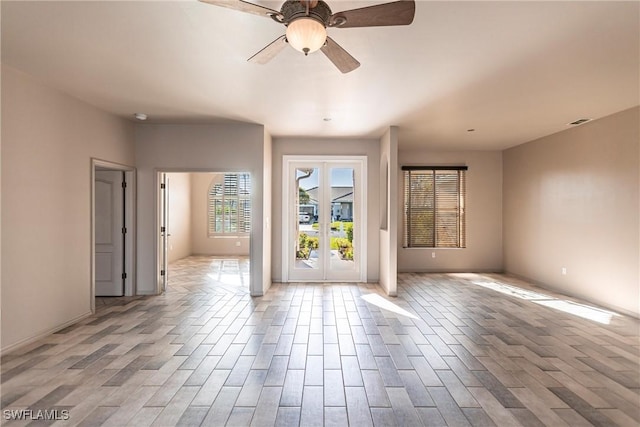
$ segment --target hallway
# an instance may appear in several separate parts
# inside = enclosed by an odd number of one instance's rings
[[[2,359],[2,409],[66,409],[70,418],[54,425],[113,426],[175,425],[232,426],[308,425],[505,426],[613,426],[636,426],[639,422],[639,321],[581,304],[502,275],[450,274],[400,274],[398,298],[385,298],[376,285],[318,284],[274,284],[264,297],[252,298],[248,295],[246,264],[190,258],[174,266],[170,288],[164,296],[134,298],[122,304],[100,305],[95,315]],[[6,425],[27,425],[23,420]]]

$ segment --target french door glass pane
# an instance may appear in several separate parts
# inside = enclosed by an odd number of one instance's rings
[[[297,218],[296,225],[295,241],[293,246],[295,251],[295,269],[317,269],[321,268],[321,252],[323,243],[321,240],[321,234],[318,220],[320,217],[320,209],[319,184],[320,173],[318,168],[296,168],[295,178],[296,198],[294,206],[296,210],[295,214]]]
[[[354,232],[354,197],[354,169],[349,167],[330,168],[330,201],[331,209],[330,236],[330,269],[334,271],[351,271],[355,269],[354,256],[356,249],[353,238]]]

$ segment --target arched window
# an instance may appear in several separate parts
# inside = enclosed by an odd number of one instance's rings
[[[224,234],[247,234],[250,232],[251,200],[251,182],[249,173],[226,173],[222,174],[215,174],[210,185],[208,193],[208,236],[212,236]]]

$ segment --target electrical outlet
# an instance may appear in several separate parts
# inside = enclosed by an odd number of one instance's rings
[[[564,267],[562,267],[561,272],[562,275],[566,275],[567,273],[567,269]]]
[[[434,252],[432,252],[431,255],[432,258],[436,258],[436,253]]]
[[[235,247],[240,247],[241,246],[241,242],[239,241],[237,241],[235,245],[237,246]]]

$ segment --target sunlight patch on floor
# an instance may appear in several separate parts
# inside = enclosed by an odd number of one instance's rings
[[[553,308],[560,311],[604,324],[609,324],[614,316],[618,316],[617,314],[609,311],[565,300],[552,299],[550,300],[538,300],[532,301],[538,304]]]
[[[364,295],[360,297],[367,302],[385,310],[393,312],[409,318],[418,319],[418,317],[411,313],[405,310],[394,303],[388,300],[377,294],[370,294]]]
[[[239,274],[234,274],[208,273],[207,276],[211,279],[215,281],[223,284],[234,285],[242,285],[243,281]]]
[[[614,316],[618,316],[618,314],[607,310],[553,297],[548,295],[533,291],[520,288],[510,285],[494,282],[473,280],[471,283],[511,296],[530,301],[540,305],[603,324],[609,324]]]

